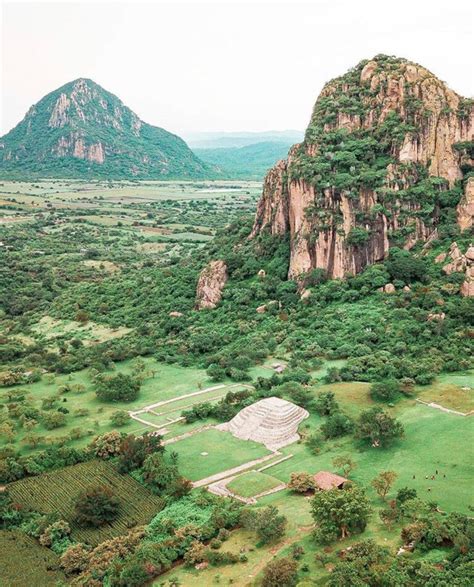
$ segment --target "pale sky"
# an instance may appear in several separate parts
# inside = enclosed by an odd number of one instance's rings
[[[118,96],[144,120],[173,132],[305,129],[314,103],[325,82],[343,73],[362,59],[383,53],[405,57],[424,65],[456,91],[466,96],[473,96],[473,2],[469,0],[392,0],[315,0],[301,3],[261,1],[217,2],[103,2],[24,2],[2,1],[1,106],[1,134],[5,133],[22,119],[28,108],[52,90],[78,77],[89,77]]]

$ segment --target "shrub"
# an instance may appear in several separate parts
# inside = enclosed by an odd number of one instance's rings
[[[106,459],[120,454],[122,439],[122,435],[116,431],[111,431],[95,438],[91,444],[91,449],[95,455],[100,458]]]
[[[377,401],[391,402],[395,400],[398,396],[400,392],[400,385],[398,381],[394,379],[389,379],[384,381],[375,383],[371,385],[370,392],[371,398]]]
[[[80,543],[69,546],[68,549],[61,555],[60,564],[66,574],[78,573],[84,571],[87,567],[90,555],[90,553],[83,544]]]
[[[293,558],[287,557],[286,558],[276,559],[268,563],[264,570],[264,574],[262,582],[262,587],[293,587],[297,581],[297,572],[298,566],[296,561]]]
[[[326,439],[339,437],[350,433],[353,429],[353,423],[351,419],[344,414],[340,412],[336,412],[329,416],[326,420],[321,427],[322,436]]]
[[[96,385],[96,394],[98,399],[102,401],[113,402],[121,401],[126,402],[135,401],[138,397],[141,384],[139,379],[135,378],[130,375],[119,373],[117,375],[109,376],[102,375],[97,378]]]
[[[304,472],[297,473],[297,472],[291,473],[290,481],[287,488],[298,493],[305,493],[311,490],[315,490],[315,483],[312,475],[308,473]]]
[[[44,412],[42,416],[42,420],[44,427],[48,430],[56,429],[65,425],[66,423],[66,418],[65,414],[57,411],[55,412]]]
[[[123,426],[129,422],[131,418],[129,414],[129,413],[124,410],[118,410],[113,413],[110,418],[113,425],[119,427]]]

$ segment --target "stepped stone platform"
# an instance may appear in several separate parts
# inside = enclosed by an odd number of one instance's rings
[[[270,450],[275,451],[282,447],[293,443],[299,440],[298,427],[301,421],[309,417],[309,413],[304,409],[288,401],[275,397],[269,397],[261,400],[241,410],[233,419],[226,423],[218,425],[218,429],[231,432],[235,437],[245,440],[252,440],[263,444]]]

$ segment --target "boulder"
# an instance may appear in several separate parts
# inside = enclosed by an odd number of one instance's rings
[[[444,320],[446,315],[444,314],[446,313],[442,312],[440,313],[430,313],[428,316],[427,321],[442,321]]]
[[[376,290],[382,293],[389,293],[387,294],[395,293],[396,290],[394,285],[391,283],[389,283],[384,286],[379,288]]]
[[[224,261],[220,260],[216,260],[210,262],[201,272],[198,281],[196,293],[196,302],[195,306],[198,310],[215,308],[220,301],[222,296],[222,291],[228,279],[227,267]]]

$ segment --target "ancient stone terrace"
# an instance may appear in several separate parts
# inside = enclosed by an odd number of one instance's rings
[[[218,429],[228,431],[238,438],[245,440],[252,440],[263,444],[270,450],[275,450],[299,440],[298,427],[301,422],[309,416],[308,412],[302,408],[288,401],[275,397],[269,397],[261,400],[241,410],[233,419],[226,423],[217,426]]]

